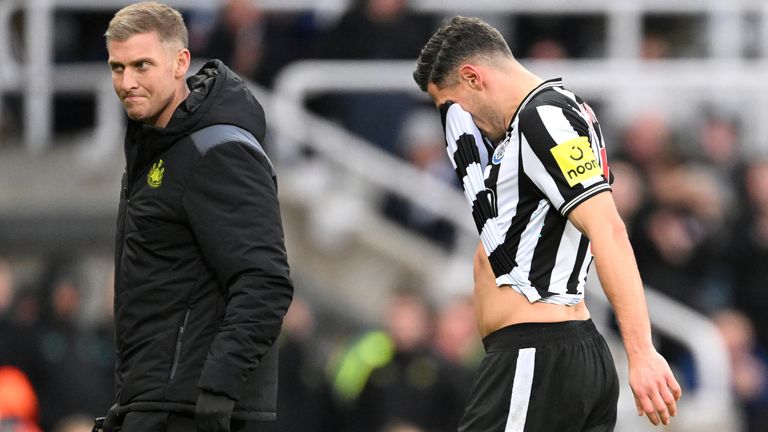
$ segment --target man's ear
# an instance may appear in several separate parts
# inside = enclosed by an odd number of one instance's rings
[[[460,80],[474,90],[480,90],[484,86],[484,82],[483,75],[481,70],[475,66],[470,64],[464,64],[459,67],[458,72]]]
[[[189,50],[185,48],[177,52],[177,56],[175,62],[174,75],[176,79],[184,79],[185,76],[190,66],[191,59],[191,55]]]

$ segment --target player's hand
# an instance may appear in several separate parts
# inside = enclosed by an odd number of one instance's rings
[[[637,410],[639,416],[646,415],[652,424],[657,425],[661,424],[668,425],[672,417],[677,414],[676,401],[680,399],[682,392],[681,388],[671,371],[667,362],[657,351],[653,350],[646,354],[635,354],[629,358],[629,379],[631,388],[633,392]]]
[[[202,391],[198,398],[195,410],[195,415],[198,432],[230,432],[230,419],[235,403],[235,401],[225,396],[212,393],[206,391]]]

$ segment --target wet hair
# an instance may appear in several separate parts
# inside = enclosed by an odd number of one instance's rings
[[[124,41],[135,35],[156,32],[160,41],[167,44],[178,44],[183,48],[188,48],[188,31],[180,13],[169,6],[158,2],[149,1],[132,4],[117,12],[110,22],[105,35],[107,46],[112,41]]]
[[[448,20],[433,34],[420,53],[413,76],[422,91],[426,91],[430,82],[440,86],[445,84],[450,73],[462,62],[472,58],[485,58],[489,60],[494,59],[499,56],[512,57],[511,50],[499,31],[487,23],[477,18],[471,18],[460,16],[455,16]]]

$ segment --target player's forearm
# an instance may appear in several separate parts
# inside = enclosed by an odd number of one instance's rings
[[[650,322],[641,280],[637,267],[633,252],[624,227],[622,223],[612,222],[608,227],[591,234],[590,238],[597,271],[604,290],[614,309],[628,356],[642,355],[653,350],[651,334]]]

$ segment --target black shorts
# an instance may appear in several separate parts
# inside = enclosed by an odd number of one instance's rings
[[[486,352],[477,372],[467,407],[459,426],[459,432],[596,432],[613,431],[616,421],[616,409],[619,392],[618,378],[611,354],[605,341],[590,320],[553,323],[527,323],[508,326],[491,333],[483,339]]]

